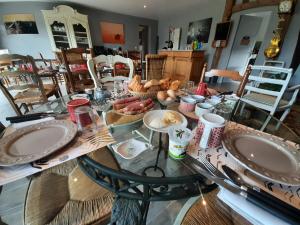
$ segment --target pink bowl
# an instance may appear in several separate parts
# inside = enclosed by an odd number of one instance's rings
[[[186,112],[191,112],[195,111],[195,109],[196,101],[191,98],[181,98],[180,105],[180,107],[179,105],[181,111]]]

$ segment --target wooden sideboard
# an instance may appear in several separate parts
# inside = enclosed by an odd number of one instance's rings
[[[167,58],[164,69],[164,77],[170,77],[174,80],[179,80],[185,83],[190,80],[195,82],[196,84],[199,82],[203,66],[205,62],[205,60],[204,51],[183,51],[179,50],[177,51],[173,51],[161,50],[160,52],[159,50],[159,55],[167,55]]]

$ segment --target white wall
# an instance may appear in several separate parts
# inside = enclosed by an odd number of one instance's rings
[[[181,28],[181,32],[180,49],[185,49],[186,46],[188,27],[189,22],[195,21],[212,17],[213,19],[211,27],[210,35],[208,43],[204,45],[203,49],[206,50],[207,57],[209,65],[211,64],[214,51],[214,48],[210,47],[214,38],[216,25],[217,23],[221,22],[225,5],[225,0],[213,0],[208,1],[201,2],[200,0],[198,6],[193,7],[188,10],[184,10],[170,16],[160,17],[158,26],[159,42],[159,50],[166,45],[165,43],[168,39],[168,31],[170,26],[178,28],[179,27]]]

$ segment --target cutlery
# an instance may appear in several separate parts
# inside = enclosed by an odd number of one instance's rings
[[[36,120],[52,116],[57,117],[62,116],[60,115],[64,115],[67,113],[62,113],[60,114],[52,112],[47,112],[45,113],[36,113],[23,115],[19,116],[7,117],[6,120],[9,121],[11,122],[9,123],[18,123],[23,122]]]
[[[264,191],[257,187],[252,187],[244,181],[242,177],[236,172],[229,167],[223,164],[222,168],[225,173],[230,179],[230,180],[242,189],[246,191],[250,194],[257,197],[259,199],[260,199],[273,207],[274,207],[281,211],[285,214],[295,216],[295,215],[299,215],[299,220],[300,218],[300,210],[297,209],[283,201]]]
[[[291,224],[300,224],[300,214],[298,210],[290,206],[285,203],[284,207],[277,203],[279,199],[275,201],[272,195],[272,200],[268,199],[257,192],[253,190],[248,189],[243,186],[237,185],[240,183],[235,183],[231,178],[226,176],[220,171],[212,164],[202,155],[200,155],[199,160],[207,170],[214,178],[218,178],[219,180],[223,180],[223,182],[217,181],[212,179],[215,182],[220,185],[234,193],[236,193],[244,197],[248,201],[261,208],[273,215]],[[208,177],[209,180],[212,177]],[[227,188],[230,187],[230,189]]]
[[[199,159],[201,164],[207,169],[203,171],[203,168],[197,165],[195,161],[200,162],[195,159],[191,160],[195,163],[190,163],[196,170],[214,182],[232,192],[241,196],[253,204],[259,207],[273,215],[287,222],[292,225],[300,224],[300,216],[299,212],[295,212],[296,208],[292,211],[286,210],[279,206],[275,207],[277,205],[269,201],[264,200],[261,196],[253,194],[254,190],[249,192],[245,190],[240,186],[239,186],[226,176],[213,165],[209,162],[206,159],[202,154]]]

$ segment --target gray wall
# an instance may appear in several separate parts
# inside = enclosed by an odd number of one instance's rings
[[[163,17],[159,19],[158,34],[159,32],[159,47],[160,49],[165,46],[164,42],[168,40],[168,30],[170,26],[178,28],[179,27],[181,28],[181,32],[180,49],[185,49],[186,46],[188,27],[189,22],[195,21],[212,17],[213,19],[208,43],[204,44],[203,48],[206,52],[209,65],[211,64],[214,50],[211,46],[215,33],[216,23],[221,22],[223,14],[225,4],[225,0],[214,0],[212,1],[199,1],[198,7],[190,8],[187,12],[187,10],[174,14],[170,16]]]
[[[42,9],[51,9],[55,6],[64,3],[34,2],[11,2],[9,3],[0,3],[0,48],[5,48],[9,49],[11,53],[28,54],[38,57],[38,53],[40,52],[47,58],[53,58],[54,56],[51,49],[50,43],[46,29],[43,16],[41,12]],[[77,9],[78,12],[88,15],[92,41],[93,45],[103,45],[102,39],[100,33],[100,29],[99,25],[100,21],[104,21],[120,23],[124,23],[125,35],[125,45],[122,45],[123,49],[133,49],[139,44],[138,33],[138,25],[149,25],[149,48],[151,52],[155,52],[156,41],[158,25],[158,21],[125,15],[109,12],[83,7],[83,6],[66,3],[65,4]],[[38,28],[39,34],[7,35],[3,22],[3,15],[12,13],[32,13],[35,17],[36,23]],[[108,47],[117,47],[120,45],[104,45]]]

